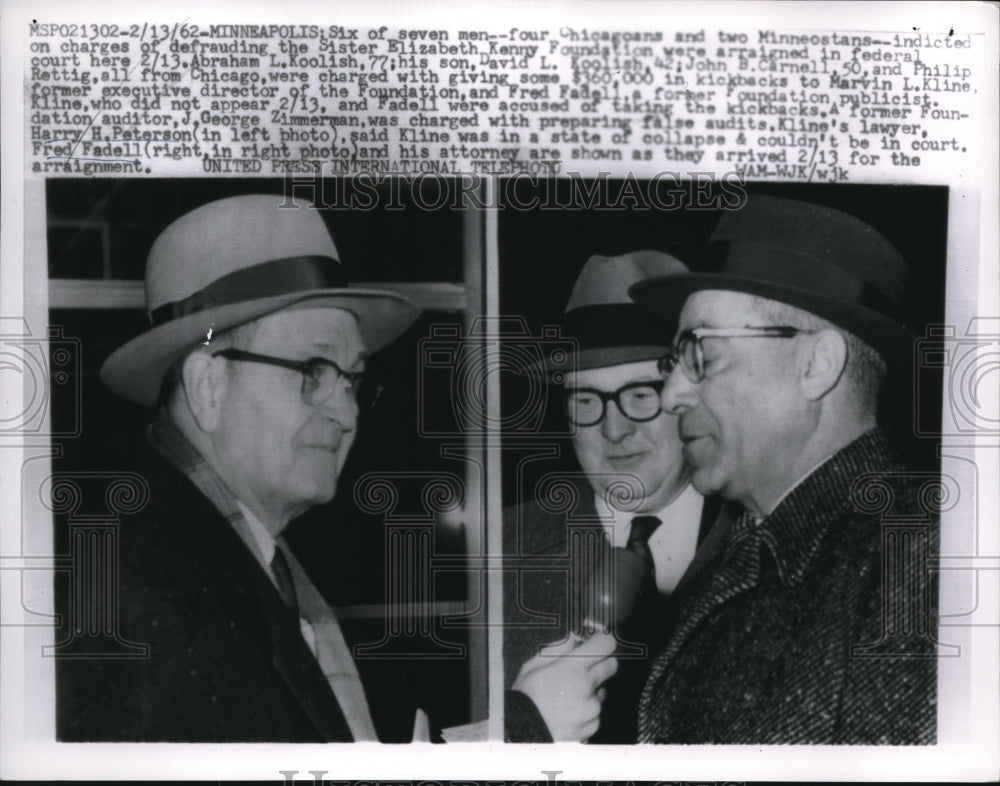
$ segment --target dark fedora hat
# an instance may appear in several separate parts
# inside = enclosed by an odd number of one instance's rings
[[[751,195],[742,209],[725,213],[711,236],[707,253],[710,271],[664,276],[636,284],[628,291],[636,302],[655,313],[677,314],[687,297],[697,291],[709,289],[743,292],[788,304],[812,313],[856,335],[887,358],[914,339],[903,320],[903,301],[908,275],[907,264],[898,250],[873,228],[857,218],[828,207],[777,197]]]
[[[567,354],[562,348],[549,352],[542,362],[535,363],[525,370],[531,373],[553,373],[587,369],[657,359],[669,349],[676,327],[676,312],[654,315],[636,305],[628,296],[629,289],[637,282],[651,278],[686,272],[686,266],[674,257],[655,250],[640,250],[612,257],[597,255],[591,256],[579,274],[560,322],[561,338],[571,341],[575,349]]]

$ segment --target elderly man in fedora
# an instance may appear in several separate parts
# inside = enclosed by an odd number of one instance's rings
[[[578,277],[561,322],[562,337],[575,340],[573,357],[546,360],[539,372],[569,371],[562,380],[564,413],[572,431],[572,445],[582,473],[559,486],[563,505],[541,498],[508,510],[505,517],[506,554],[517,555],[519,569],[508,570],[504,646],[508,686],[505,725],[508,741],[588,740],[593,743],[635,742],[638,698],[650,663],[671,624],[672,598],[719,506],[709,504],[691,487],[674,416],[661,410],[660,396],[663,386],[655,361],[667,351],[677,317],[661,321],[642,311],[626,296],[630,286],[640,280],[688,270],[677,259],[657,251],[638,251],[615,257],[592,256]],[[558,619],[558,626],[530,627],[518,615],[526,612]],[[588,548],[584,543],[588,534],[596,537]],[[544,647],[562,636],[561,644]]]
[[[392,341],[411,325],[419,312],[413,304],[389,292],[346,288],[334,244],[320,214],[300,203],[279,207],[280,197],[253,195],[213,201],[177,219],[155,240],[146,263],[146,292],[151,328],[113,353],[101,369],[102,382],[123,399],[158,408],[136,468],[148,482],[152,500],[141,512],[122,518],[118,536],[121,637],[149,647],[145,659],[61,661],[58,676],[58,734],[64,740],[235,742],[262,741],[314,742],[376,739],[364,689],[333,613],[283,542],[282,531],[293,517],[334,497],[338,476],[355,436],[358,417],[357,391],[368,355]]]
[[[655,313],[681,313],[674,348],[661,361],[663,408],[676,418],[695,489],[739,502],[744,508],[681,599],[677,626],[654,664],[640,701],[639,738],[643,742],[696,743],[930,744],[935,740],[936,589],[925,563],[937,533],[935,511],[924,509],[922,481],[903,470],[876,421],[878,392],[886,370],[913,342],[900,317],[907,267],[897,249],[865,223],[834,209],[780,198],[752,195],[743,209],[724,215],[709,242],[719,267],[714,272],[669,275],[633,286],[632,297]],[[889,530],[903,522],[915,528],[907,538],[895,538]]]

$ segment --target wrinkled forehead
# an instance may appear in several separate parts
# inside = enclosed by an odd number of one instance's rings
[[[637,362],[592,368],[566,374],[565,386],[569,388],[578,387],[588,387],[600,390],[612,391],[631,382],[656,380],[660,378],[655,359]]]
[[[757,299],[749,294],[727,290],[715,290],[707,289],[692,293],[686,300],[681,310],[679,321],[679,331],[700,327],[723,327],[744,326],[753,319],[753,306]]]
[[[281,351],[286,354],[301,354],[304,349],[340,361],[352,362],[364,358],[365,352],[356,316],[348,310],[328,307],[292,307],[258,319],[253,344],[255,350]]]

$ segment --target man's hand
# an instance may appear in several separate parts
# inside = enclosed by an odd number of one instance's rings
[[[577,644],[572,641],[543,648],[539,655],[526,662],[522,667],[512,687],[532,699],[549,729],[554,741],[585,741],[597,731],[604,692],[600,686],[618,670],[617,660],[613,656],[617,643],[611,634],[598,633]]]

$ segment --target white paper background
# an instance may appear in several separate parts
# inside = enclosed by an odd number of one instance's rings
[[[962,658],[940,661],[940,744],[931,748],[871,749],[815,747],[638,747],[606,749],[576,745],[508,746],[498,743],[455,746],[299,745],[71,745],[54,743],[52,663],[32,656],[52,636],[47,628],[23,628],[18,605],[23,575],[34,609],[49,603],[43,572],[23,572],[19,554],[43,552],[52,535],[44,525],[23,529],[33,548],[23,551],[21,520],[38,502],[19,498],[23,461],[47,453],[46,443],[25,446],[26,439],[0,442],[2,639],[0,758],[3,778],[90,779],[155,778],[210,779],[281,779],[280,771],[298,770],[297,780],[312,781],[310,770],[325,771],[328,779],[523,779],[545,781],[553,771],[559,780],[759,780],[763,779],[974,780],[995,778],[998,773],[998,578],[1000,571],[997,494],[998,441],[993,437],[971,450],[954,451],[976,459],[981,495],[943,521],[943,555],[966,558],[968,517],[978,517],[978,605],[967,629],[950,629],[941,639],[962,645]],[[413,27],[453,26],[457,12],[464,28],[517,25],[525,29],[555,25],[615,29],[737,29],[886,30],[956,31],[982,34],[983,63],[974,77],[981,101],[981,115],[961,132],[976,143],[951,166],[908,170],[876,168],[868,182],[916,182],[950,186],[946,321],[962,332],[976,315],[992,318],[992,333],[1000,333],[997,224],[997,139],[997,6],[957,3],[620,3],[574,2],[441,3],[171,2],[145,8],[122,2],[95,4],[8,1],[0,11],[2,88],[2,281],[0,315],[26,318],[35,334],[47,325],[44,185],[23,173],[23,69],[29,19],[130,22],[303,23]],[[20,412],[23,387],[16,374],[1,375],[4,412]],[[985,402],[998,400],[997,371],[984,376],[979,392]],[[956,586],[970,587],[969,571],[957,571]]]

